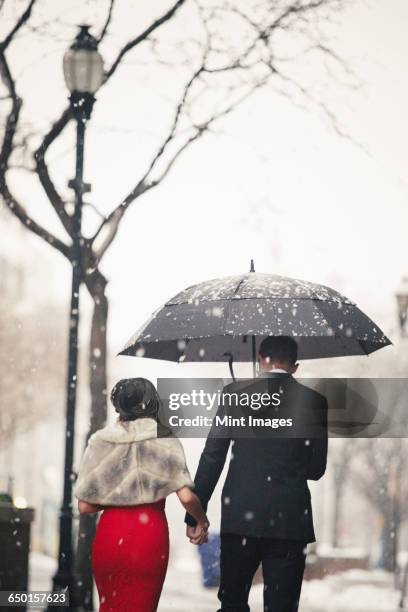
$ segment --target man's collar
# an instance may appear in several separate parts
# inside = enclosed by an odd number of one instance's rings
[[[291,377],[292,375],[288,372],[284,370],[278,369],[273,369],[273,370],[266,372],[261,373],[258,378],[278,378]]]

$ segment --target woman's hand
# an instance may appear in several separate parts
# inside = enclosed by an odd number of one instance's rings
[[[189,487],[185,486],[177,491],[177,494],[183,506],[190,515],[196,520],[197,524],[195,527],[187,527],[186,534],[192,544],[201,544],[208,541],[208,532],[209,522],[198,497]]]
[[[203,525],[207,523],[208,525],[208,520],[201,503],[197,495],[188,487],[184,486],[176,492],[179,499],[181,503],[188,513],[191,514],[198,524]]]

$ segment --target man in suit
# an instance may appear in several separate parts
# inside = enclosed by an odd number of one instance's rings
[[[260,427],[261,434],[248,427],[240,434],[237,428],[225,429],[221,433],[213,426],[202,453],[195,479],[195,490],[205,510],[223,469],[230,445],[231,457],[228,472],[222,493],[221,534],[221,576],[218,596],[221,602],[220,612],[249,612],[248,598],[254,574],[261,563],[264,583],[264,610],[271,612],[297,612],[305,563],[305,548],[307,543],[315,541],[310,494],[306,480],[318,480],[325,473],[327,457],[327,401],[322,395],[298,383],[292,376],[297,370],[297,344],[291,337],[267,337],[261,344],[258,357],[261,376],[251,381],[232,383],[223,392],[237,393],[238,398],[243,394],[279,394],[280,402],[278,406],[269,405],[255,411],[254,416],[263,419],[290,417],[293,426],[279,429]],[[194,544],[202,535],[193,518],[186,514],[187,535]],[[239,400],[231,408],[220,407],[217,414],[243,414],[247,417],[252,408],[240,408]]]

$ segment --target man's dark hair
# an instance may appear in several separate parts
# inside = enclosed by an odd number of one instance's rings
[[[298,347],[296,342],[292,337],[286,336],[271,336],[264,339],[261,343],[259,350],[259,355],[263,358],[275,359],[280,362],[287,362],[294,365],[296,363],[298,354]]]

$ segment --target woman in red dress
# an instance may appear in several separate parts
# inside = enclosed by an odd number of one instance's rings
[[[175,491],[184,507],[199,523],[193,543],[200,544],[207,540],[208,521],[198,498],[190,489],[193,485],[185,461],[184,452],[180,442],[161,426],[158,417],[160,402],[156,389],[147,379],[123,379],[112,389],[111,400],[120,417],[116,423],[97,432],[90,439],[84,455],[75,490],[80,513],[93,513],[103,510],[97,529],[93,545],[93,570],[100,600],[100,612],[156,612],[167,568],[169,552],[168,527],[165,512],[165,497]]]

